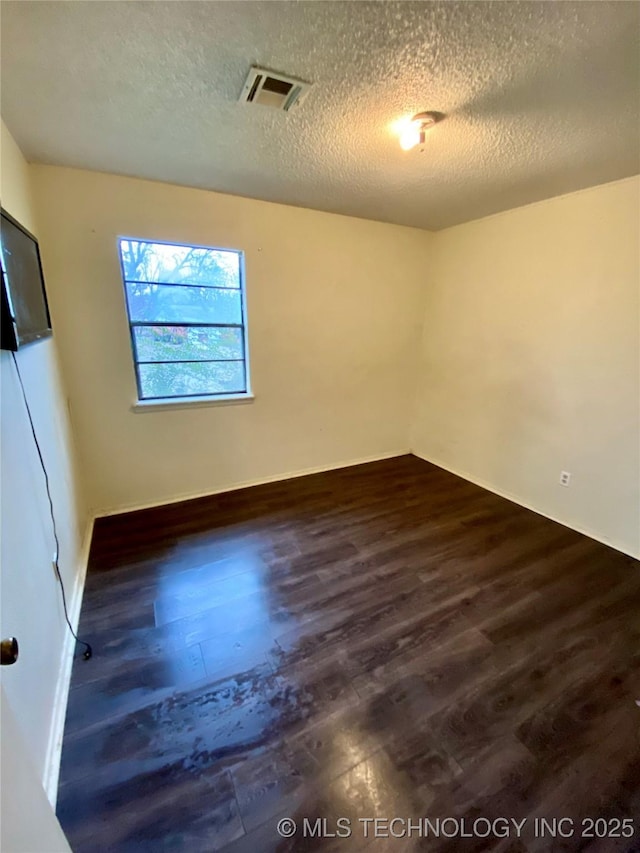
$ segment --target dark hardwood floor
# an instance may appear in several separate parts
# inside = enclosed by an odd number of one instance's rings
[[[154,851],[388,850],[481,851],[633,851],[640,849],[640,622],[640,563],[411,456],[407,456],[96,521],[79,631],[95,648],[92,661],[75,661],[64,737],[58,815],[75,853]],[[303,837],[304,818],[327,818],[326,833],[335,832],[337,818],[351,819],[352,837]],[[573,820],[571,837],[537,837],[535,818]],[[277,821],[290,815],[299,827],[289,840],[277,836]],[[402,818],[390,828],[358,821],[365,818]],[[512,823],[507,837],[500,819],[526,820],[519,838]],[[417,820],[442,821],[439,839]],[[634,836],[620,837],[625,817],[634,820]],[[590,839],[588,819],[604,818]],[[483,838],[489,820],[496,833]]]

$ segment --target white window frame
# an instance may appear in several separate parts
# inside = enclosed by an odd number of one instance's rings
[[[225,404],[236,404],[254,401],[251,383],[246,290],[246,272],[244,251],[232,248],[164,240],[145,237],[135,237],[128,235],[118,235],[117,240],[117,251],[125,305],[125,310],[129,333],[132,363],[134,371],[137,400],[132,405],[132,411],[143,412]],[[239,257],[239,267],[241,318],[241,324],[219,324],[219,326],[242,329],[244,375],[245,375],[245,392],[148,398],[142,398],[133,328],[141,326],[154,326],[153,322],[132,321],[127,296],[127,283],[131,281],[125,277],[120,241],[128,241],[225,252],[232,252]],[[215,327],[217,324],[158,321],[157,325],[167,325],[184,326],[193,325]]]

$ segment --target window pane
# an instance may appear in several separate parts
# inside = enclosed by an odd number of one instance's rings
[[[126,283],[126,291],[131,321],[166,322],[172,324],[199,322],[203,323],[242,324],[241,300],[241,292],[237,290],[216,290],[204,287],[171,286],[152,284],[136,284]]]
[[[168,398],[177,396],[206,395],[224,393],[245,392],[244,368],[242,362],[214,363],[200,362],[183,362],[174,364],[144,364],[138,365],[142,399],[155,398]]]
[[[243,349],[242,330],[238,328],[221,328],[170,326],[156,326],[152,327],[133,327],[138,361],[195,361],[207,359],[243,359]]]
[[[125,281],[161,282],[178,284],[186,283],[212,287],[240,288],[240,254],[234,251],[172,245],[142,241],[120,240],[120,249]]]

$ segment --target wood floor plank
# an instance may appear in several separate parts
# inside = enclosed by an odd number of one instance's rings
[[[63,749],[57,813],[76,853],[183,850],[198,853],[213,851],[453,851],[629,853],[640,850],[640,563],[412,456],[402,457],[96,520],[79,631],[94,644],[94,658],[74,663]],[[481,837],[364,837],[360,817],[467,820],[503,817],[526,821],[521,835]],[[634,819],[633,838],[536,838],[535,817]],[[351,819],[352,837],[302,837],[303,818]],[[278,836],[276,823],[282,817],[295,818],[299,831],[289,840]]]

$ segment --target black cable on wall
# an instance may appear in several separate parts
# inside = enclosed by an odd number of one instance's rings
[[[84,646],[83,658],[88,661],[92,656],[92,649],[90,644],[80,639],[74,630],[69,618],[64,585],[59,566],[59,556],[60,548],[49,477],[39,443],[19,366],[14,352],[11,352],[21,390],[39,460],[44,476],[49,506],[55,544],[55,554],[53,562],[56,574],[60,587],[65,619],[69,630],[76,642]]]

